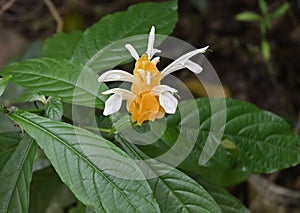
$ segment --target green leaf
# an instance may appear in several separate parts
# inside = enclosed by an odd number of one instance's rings
[[[261,20],[261,16],[253,12],[249,11],[244,11],[246,12],[242,12],[236,15],[235,18],[235,19],[239,21],[252,22],[260,21]]]
[[[154,25],[158,34],[166,35],[171,33],[177,21],[177,1],[173,0],[174,1],[168,1],[156,3],[149,2],[137,4],[129,7],[127,11],[114,13],[105,17],[91,27],[86,30],[74,51],[73,60],[82,62],[86,66],[97,72],[105,69],[109,69],[132,58],[124,46],[126,43],[130,43],[144,52],[146,51],[148,35],[150,28]],[[133,37],[129,39],[128,37]]]
[[[268,41],[264,40],[262,40],[261,43],[261,50],[263,57],[265,61],[269,61],[271,55],[271,51],[270,46]]]
[[[8,83],[12,76],[10,75],[7,76],[3,78],[0,78],[0,96],[2,96],[2,94],[3,94]]]
[[[198,176],[195,179],[199,184],[205,188],[214,199],[220,207],[223,213],[249,213],[249,211],[239,200],[229,193],[222,187],[218,185],[212,183]]]
[[[79,31],[73,31],[75,32],[66,33],[60,32],[47,39],[42,49],[42,56],[45,57],[58,58],[62,59],[64,58],[69,60],[72,56],[74,49],[81,38],[83,33]]]
[[[265,30],[272,28],[271,27],[271,20],[269,14],[268,14],[266,15],[265,15],[262,21],[262,23],[265,27],[266,29]]]
[[[39,101],[43,103],[46,103],[46,97],[43,95],[37,92],[33,91],[26,91],[23,95],[16,100],[15,99],[15,103],[26,102],[30,102]]]
[[[263,111],[249,103],[231,99],[224,99],[202,98],[196,100],[200,121],[200,126],[193,125],[194,121],[197,117],[193,104],[195,100],[181,102],[179,105],[179,110],[173,115],[168,116],[168,126],[164,134],[155,144],[151,145],[152,149],[147,146],[140,147],[149,154],[148,150],[156,150],[150,155],[157,154],[161,154],[167,152],[172,148],[174,143],[180,141],[184,144],[178,152],[169,157],[176,160],[180,158],[184,149],[190,145],[194,134],[198,135],[192,149],[189,154],[179,166],[179,168],[193,172],[222,185],[229,185],[234,184],[246,179],[252,173],[267,173],[276,171],[296,165],[300,163],[300,138],[294,134],[290,126],[281,118],[269,112]],[[229,140],[236,149],[230,150],[222,145],[217,146],[224,140]],[[203,157],[208,154],[213,154],[207,163],[201,164]],[[216,108],[212,114],[212,106],[219,104],[221,107]],[[226,116],[226,124],[221,122],[222,116]],[[222,100],[226,102],[226,107],[221,105]],[[181,127],[185,127],[183,132]],[[217,147],[216,151],[213,147]]]
[[[258,5],[262,13],[265,15],[268,13],[268,6],[266,1],[264,0],[258,0]]]
[[[286,2],[283,4],[278,8],[271,13],[270,14],[270,19],[272,19],[272,20],[280,17],[285,15],[288,10],[289,10],[290,6],[291,5],[287,2]]]
[[[32,167],[37,147],[31,138],[27,134],[21,141],[15,151],[2,169],[0,175],[1,184],[0,187],[0,212],[27,212],[29,204],[29,187],[32,175]]]
[[[16,110],[12,113],[9,116],[31,135],[37,142],[51,162],[61,179],[69,188],[81,202],[90,207],[97,212],[146,212],[159,212],[158,206],[154,198],[151,190],[143,175],[139,169],[125,153],[115,145],[99,136],[85,130],[62,122],[56,121],[23,111]],[[136,180],[129,179],[134,177]]]
[[[3,167],[10,158],[11,156],[15,151],[21,139],[20,133],[18,132],[3,132],[5,133],[0,133],[0,169],[1,171]]]
[[[218,212],[222,212],[217,205],[214,200],[199,184],[182,172],[173,167],[163,163],[157,161],[153,159],[150,159],[134,145],[128,142],[120,137],[116,138],[121,144],[124,149],[134,158],[141,169],[146,175],[149,175],[148,181],[154,193],[157,201],[159,204],[161,212],[170,212],[174,213],[178,212],[208,212],[206,213],[212,212],[216,213]]]
[[[215,135],[220,133],[216,132],[211,132],[211,122],[213,117],[217,116],[225,110],[227,119],[223,136],[222,137],[223,140],[227,139],[234,143],[237,148],[237,155],[233,156],[221,146],[220,146],[212,159],[207,164],[212,166],[221,165],[229,159],[232,161],[231,168],[234,169],[237,165],[241,166],[241,170],[248,170],[257,173],[264,173],[276,171],[296,165],[300,163],[300,152],[299,148],[300,142],[300,138],[294,134],[292,129],[287,122],[278,116],[269,112],[263,111],[249,103],[231,99],[226,100],[227,109],[221,109],[213,115],[211,114],[210,105],[213,99],[202,98],[197,100],[198,107],[201,118],[200,132],[195,148],[190,155],[199,155],[204,144],[202,143],[212,143],[213,141],[206,141],[208,132]],[[189,101],[180,103],[188,110],[184,111],[188,112],[189,105]],[[183,117],[189,116],[188,113]],[[172,115],[169,119],[172,120]]]
[[[17,62],[23,61],[29,59],[40,57],[41,55],[42,41],[40,40],[35,40],[37,41],[29,42],[27,41],[24,45],[21,50],[17,51],[19,52],[13,56],[8,60],[8,64],[12,63]]]
[[[59,177],[51,166],[46,168],[42,169],[34,172],[30,186],[30,196],[29,211],[30,213],[53,212],[63,212],[66,207],[72,205],[76,200],[74,196],[61,181]]]
[[[60,120],[63,114],[63,106],[60,98],[55,97],[51,96],[47,99],[47,100],[45,108],[45,113],[46,117],[50,118],[54,120]]]
[[[229,140],[227,139],[226,139],[222,141],[221,144],[226,150],[236,150],[237,148],[235,144]]]
[[[56,96],[61,98],[65,102],[88,106],[103,108],[105,103],[100,98],[101,92],[107,89],[107,85],[98,83],[98,75],[87,68],[84,72],[81,65],[77,63],[64,60],[45,58],[40,59],[35,59],[29,60],[19,63],[12,64],[6,67],[2,70],[1,74],[7,76],[12,75],[11,81],[17,84],[40,93],[47,96]]]

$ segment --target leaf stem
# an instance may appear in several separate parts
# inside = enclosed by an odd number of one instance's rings
[[[35,113],[36,114],[40,114],[45,110],[41,109],[34,109],[30,110],[25,110],[28,112]]]
[[[8,107],[3,106],[5,105],[0,104],[0,113],[3,113],[4,114],[9,112],[7,108]]]
[[[38,106],[36,101],[33,102],[33,103],[36,109],[39,110],[39,106]]]
[[[116,130],[105,128],[96,127],[90,126],[85,126],[83,127],[89,130],[98,131],[102,132],[109,133],[117,134],[118,132]]]

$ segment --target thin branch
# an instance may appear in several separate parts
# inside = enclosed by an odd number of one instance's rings
[[[7,1],[1,8],[0,11],[0,15],[1,15],[7,10],[14,4],[15,0],[11,0]]]
[[[57,30],[57,32],[61,32],[63,28],[63,20],[59,13],[58,12],[56,8],[52,2],[51,0],[44,0],[44,1],[48,8],[50,12],[57,24],[56,32]]]

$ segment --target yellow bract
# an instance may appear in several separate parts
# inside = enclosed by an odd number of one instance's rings
[[[146,54],[144,54],[136,61],[135,66],[133,73],[137,81],[132,84],[131,90],[137,97],[133,100],[129,100],[127,103],[127,109],[132,115],[131,119],[133,123],[137,121],[138,125],[142,125],[143,121],[149,120],[153,121],[164,116],[165,112],[163,108],[160,105],[159,101],[159,97],[152,94],[151,91],[153,87],[160,85],[161,75],[159,71],[156,66],[156,62],[151,62]]]
[[[155,32],[155,27],[152,26],[149,34],[147,50],[141,57],[131,44],[126,44],[125,47],[130,53],[132,57],[136,60],[135,67],[132,74],[125,71],[116,69],[110,70],[102,74],[98,79],[99,82],[123,81],[132,83],[131,91],[121,88],[113,88],[101,93],[107,95],[113,94],[105,101],[104,115],[110,115],[119,111],[122,105],[122,100],[127,100],[127,111],[132,114],[131,118],[132,122],[137,122],[138,125],[142,125],[144,121],[148,120],[153,121],[156,119],[162,118],[166,113],[171,114],[175,114],[178,104],[178,100],[174,97],[174,93],[177,93],[177,90],[167,85],[161,85],[161,80],[166,76],[174,72],[183,68],[187,68],[194,73],[198,74],[202,72],[203,68],[189,59],[198,54],[203,53],[207,50],[208,46],[203,48],[191,51],[181,56],[171,63],[160,72],[156,66],[159,60],[158,56],[152,59],[154,55],[162,51],[154,48]]]

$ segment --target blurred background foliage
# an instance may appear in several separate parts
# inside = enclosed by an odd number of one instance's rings
[[[209,45],[212,52],[207,55],[217,72],[223,84],[226,95],[243,100],[249,101],[264,109],[277,113],[287,119],[292,125],[296,126],[300,102],[298,91],[300,90],[300,80],[298,59],[300,55],[300,0],[292,0],[259,1],[253,0],[229,1],[205,0],[179,1],[179,20],[175,30],[172,35],[188,42],[197,47]],[[48,37],[52,35],[58,30],[62,30],[66,32],[85,29],[107,14],[125,9],[130,5],[141,2],[147,2],[143,0],[88,0],[84,1],[74,0],[42,0],[38,1],[32,0],[17,1],[7,0],[0,2],[0,32],[0,66],[3,66],[13,54],[17,60],[33,57],[39,54],[41,43]],[[262,3],[263,2],[270,13],[285,5],[285,11],[267,22],[267,30],[263,31],[259,20],[241,22],[237,15],[243,12],[248,11],[266,17]],[[187,84],[197,95],[206,95],[201,85],[197,86],[191,79],[187,79]],[[55,15],[59,15],[63,24],[59,29]],[[264,56],[260,51],[265,51],[269,48],[270,56]],[[182,78],[187,78],[184,73],[180,73]],[[262,47],[264,42],[267,41],[267,47]],[[267,57],[269,64],[265,63]],[[53,6],[48,7],[50,2]],[[19,56],[15,56],[18,51]]]

